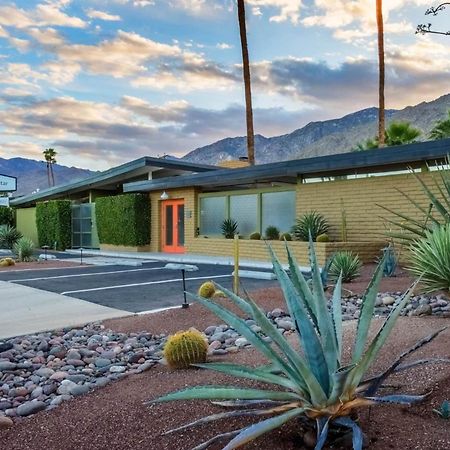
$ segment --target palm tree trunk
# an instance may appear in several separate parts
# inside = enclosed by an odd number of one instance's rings
[[[245,7],[244,0],[237,0],[239,25],[243,64],[243,74],[245,90],[246,113],[247,135],[247,151],[249,164],[254,166],[255,162],[254,136],[252,103],[251,90],[251,85],[250,68],[248,51],[246,27],[245,12]]]
[[[53,163],[51,163],[50,168],[52,181],[52,185],[54,188],[55,184],[55,180],[53,167]]]
[[[382,0],[376,0],[377,32],[378,30],[378,48],[379,70],[379,109],[378,132],[379,147],[385,147],[385,98],[384,94],[385,90],[385,72],[384,49],[384,29],[382,7]]]
[[[50,166],[48,160],[46,164],[47,170],[48,186],[51,187],[50,169]]]

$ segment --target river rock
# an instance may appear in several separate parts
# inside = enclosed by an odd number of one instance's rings
[[[22,405],[18,406],[17,411],[18,415],[23,417],[31,415],[43,410],[46,408],[46,404],[44,402],[40,401],[31,401],[29,402],[23,403]]]

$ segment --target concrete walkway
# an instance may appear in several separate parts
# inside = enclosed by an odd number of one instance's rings
[[[99,305],[85,301],[21,285],[0,281],[0,339],[56,329],[66,327],[83,325],[90,322],[131,315],[129,312]]]

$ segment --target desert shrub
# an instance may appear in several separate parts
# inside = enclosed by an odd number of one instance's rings
[[[261,238],[261,234],[258,232],[254,232],[250,234],[249,239],[252,240],[260,240]]]
[[[14,211],[12,208],[8,207],[0,207],[0,226],[5,225],[12,227],[14,224]]]
[[[242,298],[220,286],[233,305],[233,311],[224,305],[196,296],[192,296],[204,307],[215,314],[249,342],[267,361],[267,366],[257,366],[215,362],[195,366],[250,381],[241,387],[231,381],[228,385],[195,386],[160,397],[156,402],[199,399],[221,401],[224,407],[231,407],[232,411],[216,414],[196,420],[173,431],[185,430],[196,425],[214,422],[219,419],[235,418],[239,416],[254,417],[258,421],[251,425],[246,421],[231,433],[220,434],[196,448],[207,448],[210,443],[229,438],[227,449],[237,448],[267,432],[271,432],[289,421],[300,418],[317,426],[318,441],[314,449],[321,450],[325,444],[330,427],[345,427],[353,432],[353,450],[361,450],[363,445],[363,435],[358,422],[354,420],[359,408],[386,403],[408,405],[423,401],[428,395],[402,395],[395,389],[393,396],[388,392],[378,393],[379,388],[386,385],[386,378],[401,368],[402,360],[437,337],[445,327],[424,338],[402,354],[382,373],[369,378],[368,373],[387,340],[401,312],[410,300],[414,286],[403,295],[372,339],[369,335],[379,284],[382,278],[384,259],[377,268],[364,296],[353,344],[345,344],[345,349],[350,349],[350,355],[344,357],[342,304],[341,299],[341,279],[337,281],[330,308],[328,307],[312,242],[309,247],[312,270],[312,285],[311,289],[300,271],[298,264],[288,248],[289,274],[284,270],[279,259],[272,252],[272,263],[296,331],[292,338],[298,339],[298,345],[292,345],[265,313],[250,297]],[[435,361],[431,359],[412,362],[412,367]],[[255,322],[261,330],[261,334],[254,331]],[[242,317],[251,317],[251,324]],[[236,307],[240,313],[233,312]]]
[[[148,196],[143,194],[124,194],[124,195],[96,198],[96,217],[99,240],[101,244],[106,244],[128,246],[144,246],[150,244],[150,206]]]
[[[164,356],[170,368],[175,369],[183,369],[188,368],[193,364],[202,363],[206,362],[208,345],[204,335],[195,329],[191,328],[190,330],[177,332],[176,334],[169,336],[164,348]]]
[[[280,236],[280,241],[292,241],[292,237],[290,233],[282,233]]]
[[[437,228],[433,231],[427,231],[424,237],[416,240],[410,249],[410,265],[409,269],[415,276],[422,276],[421,283],[427,292],[439,290],[450,291],[450,223]]]
[[[25,237],[21,237],[13,246],[13,254],[17,257],[18,261],[25,262],[32,261],[33,257],[35,246],[33,242],[30,238]]]
[[[72,208],[72,202],[68,200],[53,200],[51,201],[37,203],[36,208],[36,221],[39,244],[40,247],[47,246],[60,250],[64,250],[71,247],[72,232],[71,228]]]
[[[350,251],[339,251],[334,254],[329,270],[329,275],[332,280],[337,280],[342,272],[342,282],[350,282],[359,276],[360,270],[362,266],[362,263],[359,256]]]
[[[0,226],[0,248],[12,249],[15,243],[22,237],[22,233],[13,227],[8,225]]]
[[[234,237],[238,232],[238,226],[237,222],[231,219],[225,219],[222,223],[221,227],[222,233],[223,236],[227,239],[233,239]]]
[[[268,226],[265,231],[265,236],[267,240],[279,240],[280,234],[280,232],[278,228],[274,226]]]
[[[329,228],[329,225],[327,221],[321,214],[316,211],[311,211],[306,213],[298,219],[292,229],[293,234],[297,240],[305,241],[309,240],[309,234],[315,242],[318,236],[327,232]]]

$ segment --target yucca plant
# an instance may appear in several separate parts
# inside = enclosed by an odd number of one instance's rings
[[[266,336],[272,338],[270,343],[241,318],[224,305],[196,296],[190,295],[248,340],[271,364],[256,368],[237,364],[225,363],[198,364],[197,367],[208,369],[234,376],[273,385],[275,389],[265,388],[241,388],[234,386],[198,386],[172,393],[160,398],[156,402],[199,399],[219,401],[220,405],[242,408],[212,415],[167,432],[181,431],[195,425],[206,424],[217,420],[241,416],[268,417],[256,423],[231,432],[219,434],[195,448],[200,450],[226,438],[231,439],[223,449],[234,449],[282,425],[292,419],[302,416],[315,421],[317,428],[316,450],[322,450],[331,424],[349,428],[353,433],[353,449],[358,450],[362,448],[362,432],[359,426],[352,418],[354,411],[361,407],[381,403],[411,404],[423,400],[425,395],[396,395],[376,396],[378,389],[389,375],[404,368],[400,364],[405,357],[432,340],[446,328],[434,332],[400,355],[385,371],[370,379],[364,381],[364,376],[373,363],[393,328],[402,308],[407,304],[412,294],[415,284],[403,295],[373,339],[369,342],[369,330],[377,296],[377,289],[383,274],[384,259],[377,268],[364,296],[350,362],[343,360],[341,293],[342,278],[338,279],[329,310],[327,303],[312,242],[310,242],[310,255],[312,271],[312,288],[309,287],[287,245],[288,260],[291,276],[284,270],[279,260],[270,248],[274,270],[280,283],[289,312],[295,325],[301,350],[297,352],[267,317],[264,311],[250,298],[243,299],[227,289],[220,287],[233,304],[254,320]],[[436,360],[409,362],[409,367]]]
[[[329,268],[329,273],[330,279],[335,281],[341,276],[343,282],[350,282],[359,276],[362,263],[359,256],[350,251],[339,251],[334,254],[333,259]],[[387,263],[384,259],[384,265]]]
[[[297,240],[308,241],[310,234],[314,242],[318,236],[327,232],[329,228],[329,225],[325,218],[319,213],[316,211],[311,211],[306,213],[301,217],[297,221],[295,225],[293,226],[292,231],[293,234]]]
[[[27,262],[32,260],[35,246],[33,242],[30,238],[24,237],[19,238],[13,247],[13,252],[17,257],[18,260],[22,262]]]
[[[0,248],[12,249],[15,243],[22,237],[22,233],[15,228],[6,224],[5,226],[0,227]]]
[[[221,228],[223,236],[227,239],[233,239],[236,233],[237,234],[238,232],[238,226],[237,222],[231,219],[225,219],[222,223]]]
[[[424,237],[417,240],[410,246],[410,265],[407,269],[415,275],[422,274],[421,284],[426,292],[431,292],[439,290],[443,290],[450,291],[450,223],[437,228],[433,231],[427,231]]]
[[[280,236],[280,232],[278,228],[274,226],[268,226],[265,231],[265,236],[267,240],[279,240]]]

